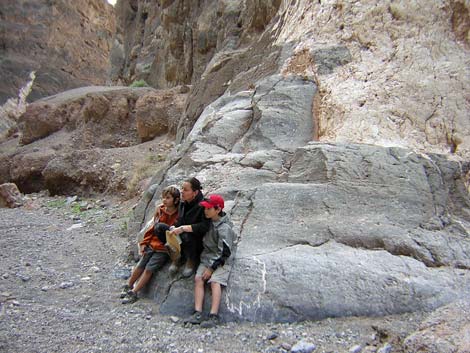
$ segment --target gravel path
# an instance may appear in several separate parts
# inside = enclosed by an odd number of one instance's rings
[[[401,343],[404,337],[415,331],[422,318],[419,314],[379,318],[347,318],[289,324],[276,324],[227,323],[213,329],[191,328],[184,327],[178,318],[159,315],[152,301],[144,299],[130,306],[121,305],[118,295],[124,281],[121,277],[131,267],[126,262],[125,218],[129,206],[106,200],[90,200],[67,203],[65,198],[53,198],[42,195],[32,195],[26,207],[14,209],[0,209],[0,352],[290,352],[307,352],[315,346],[314,352],[375,352],[379,351],[402,352]]]

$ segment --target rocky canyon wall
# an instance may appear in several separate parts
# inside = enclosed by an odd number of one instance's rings
[[[191,87],[185,109],[180,119],[177,135],[179,144],[134,210],[134,218],[130,225],[132,239],[153,214],[154,206],[164,186],[181,182],[186,176],[196,176],[203,182],[205,193],[222,193],[239,235],[235,266],[224,297],[223,317],[228,320],[292,321],[341,316],[375,316],[433,309],[466,296],[469,286],[470,217],[469,180],[469,83],[468,2],[442,1],[319,1],[286,0],[279,2],[237,1],[199,1],[198,6],[210,6],[195,22],[182,22],[191,28],[190,44],[181,47],[192,66],[183,66],[176,72],[185,72]],[[157,275],[156,300],[163,313],[187,315],[192,307],[192,281],[179,277],[171,278],[163,271]],[[196,27],[218,28],[218,37],[204,58],[195,54],[201,36],[195,35]],[[217,9],[219,18],[225,19],[229,8],[236,21],[223,20],[228,27],[239,31],[224,31],[204,17]],[[156,85],[174,85],[172,80],[152,81],[152,65],[147,73],[137,70],[121,76],[130,80],[144,76]],[[157,13],[185,8],[185,1],[160,1],[153,4],[165,9]],[[121,5],[133,3],[136,13],[144,3],[121,1]],[[244,26],[248,7],[251,15],[249,22],[260,26]],[[155,21],[154,33],[160,33],[164,25]],[[136,70],[140,58],[132,57]],[[158,59],[151,64],[159,65],[165,61]],[[145,23],[149,17],[138,17]],[[131,61],[122,68],[132,67]],[[199,67],[202,59],[208,63]]]
[[[23,0],[19,1],[3,0],[0,6],[0,55],[2,59],[0,63],[0,104],[4,103],[8,98],[17,96],[19,88],[25,85],[29,80],[30,72],[35,71],[36,77],[29,99],[31,101],[80,86],[105,84],[108,75],[109,63],[108,58],[115,26],[113,7],[104,0],[83,0],[79,1],[65,0]]]
[[[127,85],[142,78],[153,88],[96,87],[70,91],[33,103],[19,121],[19,141],[25,145],[20,150],[9,140],[10,151],[2,154],[0,176],[25,188],[33,170],[37,188],[47,187],[54,193],[121,190],[125,181],[122,159],[157,152],[163,156],[154,175],[128,223],[130,239],[135,245],[136,235],[152,217],[162,189],[193,175],[202,181],[206,193],[222,193],[239,237],[235,265],[223,299],[222,315],[225,320],[292,321],[342,316],[376,316],[432,309],[467,297],[470,286],[470,190],[469,2],[449,0],[426,1],[256,0],[119,0],[115,9],[118,17],[111,57],[113,82]],[[193,281],[161,271],[157,276],[158,287],[150,286],[161,312],[174,315],[189,315],[193,299]],[[170,142],[176,141],[176,148],[159,148]],[[61,188],[65,177],[72,189]],[[116,175],[114,182],[102,175]]]
[[[275,72],[300,75],[315,81],[319,88],[314,107],[315,130],[311,138],[327,142],[354,142],[407,147],[419,150],[468,156],[470,149],[469,99],[470,72],[469,53],[470,3],[462,0],[423,1],[364,0],[355,2],[338,0],[228,1],[122,1],[117,6],[118,28],[112,57],[114,81],[128,83],[136,79],[145,79],[154,87],[169,87],[180,84],[194,84],[182,119],[179,137],[187,134],[205,106],[223,94],[249,88],[259,79]]]

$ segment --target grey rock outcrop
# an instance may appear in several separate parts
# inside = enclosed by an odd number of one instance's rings
[[[177,132],[178,146],[172,159],[152,180],[153,186],[137,206],[130,230],[134,236],[149,218],[162,187],[194,175],[202,180],[206,191],[222,193],[228,200],[227,206],[240,234],[235,268],[224,296],[223,315],[226,320],[290,321],[349,315],[381,315],[433,309],[465,297],[470,287],[469,275],[470,231],[469,169],[468,80],[468,4],[449,1],[430,4],[423,0],[400,4],[388,0],[334,3],[303,0],[273,1],[259,31],[249,33],[240,21],[240,32],[222,32],[201,62],[195,54],[196,45],[179,46],[189,62],[208,63],[191,74],[191,92]],[[169,279],[164,271],[157,276],[156,299],[163,313],[187,315],[192,305],[191,281]],[[168,8],[155,10],[156,17],[176,9],[187,9],[185,1],[174,1]],[[257,1],[235,1],[230,4],[237,15]],[[150,49],[139,56],[140,45],[135,56],[125,56],[127,65],[152,56]],[[196,20],[215,28],[208,16]],[[135,11],[145,8],[143,2],[136,2]],[[172,79],[157,83],[173,85]],[[195,29],[190,19],[186,28]],[[150,65],[147,77],[153,77]]]
[[[224,293],[223,317],[228,320],[273,321],[291,321],[353,315],[382,315],[433,309],[464,297],[470,288],[468,256],[470,252],[470,202],[467,189],[469,164],[450,160],[438,155],[424,155],[402,148],[355,144],[330,144],[311,142],[314,129],[312,108],[316,89],[315,83],[293,76],[274,75],[258,82],[253,90],[224,95],[206,108],[185,141],[176,152],[168,167],[153,179],[153,201],[144,198],[135,210],[134,232],[152,215],[154,201],[158,200],[162,186],[181,182],[185,177],[194,175],[202,180],[206,191],[221,193],[228,199],[227,207],[240,235],[235,265],[229,285]],[[192,306],[191,280],[169,280],[166,273],[157,275],[158,287],[156,298],[163,313],[186,315]]]

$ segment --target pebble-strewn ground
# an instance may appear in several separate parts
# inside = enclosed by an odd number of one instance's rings
[[[315,346],[314,352],[402,352],[401,343],[404,337],[415,331],[423,316],[418,314],[381,318],[348,318],[290,324],[277,324],[226,323],[214,329],[186,328],[177,317],[161,316],[152,301],[143,299],[130,306],[122,305],[118,297],[124,280],[120,277],[130,265],[125,263],[127,240],[125,233],[125,221],[129,206],[108,200],[79,200],[67,203],[65,198],[53,198],[42,195],[33,195],[26,206],[16,209],[0,209],[0,352],[290,352],[309,352]]]

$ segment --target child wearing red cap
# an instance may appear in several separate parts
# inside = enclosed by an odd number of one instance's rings
[[[201,254],[200,263],[195,276],[195,288],[194,292],[195,300],[195,312],[184,322],[194,324],[199,324],[203,327],[215,327],[219,322],[219,318],[218,313],[221,300],[222,285],[226,287],[232,266],[234,241],[237,237],[232,229],[233,225],[228,216],[223,212],[224,204],[224,199],[219,195],[213,194],[199,204],[204,207],[205,216],[211,220],[210,228],[203,238],[203,250]],[[202,311],[204,299],[204,291],[205,282],[210,283],[212,294],[212,299],[210,313],[208,319],[203,321]]]

